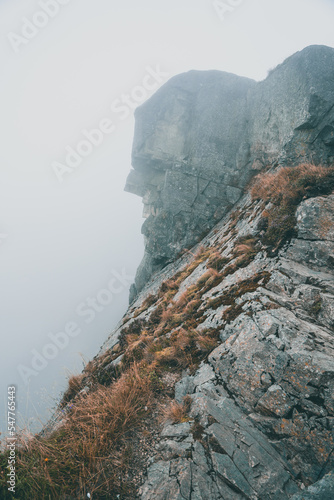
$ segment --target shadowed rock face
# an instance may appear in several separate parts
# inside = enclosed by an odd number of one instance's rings
[[[174,260],[183,249],[191,247],[203,237],[239,199],[252,176],[267,165],[292,165],[308,161],[328,164],[334,161],[334,49],[322,46],[311,46],[292,56],[274,70],[262,83],[219,71],[194,71],[174,77],[148,101],[136,111],[136,123],[132,159],[134,170],[130,171],[125,190],[143,197],[145,222],[142,229],[145,239],[145,255],[137,273],[135,285],[132,289],[130,300],[134,298],[155,272]]]

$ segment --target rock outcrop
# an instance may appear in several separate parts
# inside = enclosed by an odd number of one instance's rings
[[[101,351],[111,353],[111,366],[121,363],[126,351],[126,336],[135,331],[135,338],[149,338],[154,345],[147,356],[174,366],[170,352],[176,352],[173,341],[183,353],[190,349],[186,341],[192,342],[191,358],[203,350],[203,339],[219,339],[195,369],[185,368],[174,387],[175,402],[188,407],[187,417],[180,423],[169,421],[165,424],[147,465],[146,479],[139,492],[141,500],[260,499],[329,499],[333,498],[334,436],[334,174],[330,168],[327,180],[314,186],[308,172],[294,184],[307,187],[296,196],[290,193],[293,204],[279,205],[287,194],[282,192],[275,200],[250,195],[247,186],[254,175],[269,165],[274,172],[283,167],[310,163],[331,166],[334,162],[334,49],[314,45],[287,59],[261,83],[219,72],[192,72],[174,78],[137,111],[132,171],[129,176],[126,189],[143,197],[146,220],[143,229],[147,248],[132,291],[132,305],[119,326],[110,336]],[[192,251],[179,253],[190,246]]]
[[[139,492],[141,500],[206,499],[330,499],[333,490],[334,446],[334,292],[333,260],[334,195],[305,199],[297,208],[297,230],[294,238],[283,247],[276,256],[271,257],[257,244],[253,255],[245,248],[246,256],[235,251],[240,245],[249,246],[249,238],[260,238],[263,214],[268,208],[246,196],[237,204],[236,211],[226,216],[201,243],[206,258],[196,264],[196,249],[161,271],[140,294],[120,326],[109,338],[103,349],[107,351],[118,345],[122,330],[141,320],[143,329],[149,324],[164,297],[158,290],[181,273],[180,284],[170,303],[172,309],[182,300],[185,311],[197,293],[196,332],[204,332],[213,327],[219,334],[219,344],[193,375],[186,370],[175,386],[175,398],[180,404],[187,396],[191,398],[188,422],[181,424],[168,423],[162,430],[159,444],[150,461],[146,481]],[[187,316],[185,312],[171,331],[187,328]],[[212,262],[218,262],[222,267],[210,286]],[[152,295],[157,298],[153,305],[143,309],[144,299]],[[212,251],[216,260],[209,257]]]
[[[254,174],[268,165],[292,165],[310,161],[327,165],[334,162],[334,49],[322,46],[311,46],[292,56],[270,73],[266,80],[258,82],[219,71],[194,71],[174,77],[148,101],[136,110],[136,123],[132,159],[134,169],[129,175],[125,189],[143,197],[145,222],[142,229],[145,239],[145,255],[137,273],[136,280],[131,292],[131,302],[153,275],[175,259],[185,249],[191,248],[222,218],[241,197],[247,184]]]

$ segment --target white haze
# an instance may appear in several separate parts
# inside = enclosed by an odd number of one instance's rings
[[[77,372],[82,369],[81,352],[86,360],[93,356],[125,311],[128,299],[128,285],[88,324],[75,313],[78,304],[105,288],[114,271],[134,274],[143,254],[141,200],[123,191],[131,160],[131,147],[134,122],[132,109],[130,118],[121,121],[109,108],[113,101],[142,83],[148,68],[159,68],[170,76],[193,69],[217,69],[262,80],[269,69],[282,62],[286,57],[310,44],[334,45],[334,10],[332,1],[310,0],[247,0],[221,3],[240,4],[220,20],[211,0],[171,0],[164,2],[153,0],[129,0],[123,3],[113,0],[72,0],[28,43],[15,53],[8,39],[8,32],[20,33],[24,17],[31,19],[40,8],[38,0],[0,0],[0,57],[2,70],[0,81],[0,167],[1,171],[0,194],[0,324],[1,340],[0,393],[2,425],[5,417],[7,385],[17,384],[19,410],[25,422],[35,428],[37,420],[47,418],[48,412],[66,384],[66,372]],[[117,128],[60,184],[51,166],[54,161],[64,161],[66,146],[75,147],[82,138],[81,130],[95,128],[103,118],[114,119]],[[60,332],[69,321],[77,321],[82,332],[26,386],[18,374],[18,364],[30,366],[33,349],[41,350],[49,340],[48,334]]]

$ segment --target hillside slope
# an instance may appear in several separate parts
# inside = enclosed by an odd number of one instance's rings
[[[111,335],[104,347],[106,351],[119,345],[119,340],[133,333],[143,349],[136,354],[136,360],[147,359],[150,343],[156,344],[154,352],[164,370],[176,373],[188,364],[175,386],[175,401],[183,403],[183,397],[190,396],[188,416],[184,422],[173,424],[171,420],[163,427],[157,451],[153,456],[147,479],[141,490],[141,499],[253,498],[268,499],[287,499],[302,488],[316,482],[333,469],[334,379],[333,337],[334,317],[334,194],[307,198],[307,188],[302,201],[296,204],[295,234],[286,232],[287,242],[280,238],[279,229],[272,233],[267,220],[282,202],[277,205],[245,196],[232,213],[219,223],[201,243],[200,247],[164,270],[143,290],[123,321],[123,325]],[[281,177],[277,173],[271,180],[277,193],[284,188]],[[326,190],[333,189],[333,171],[329,169],[331,189],[323,178],[319,184]],[[203,345],[203,336],[217,340],[217,347]],[[269,186],[265,175],[261,195]],[[307,168],[290,170],[305,175]],[[271,233],[271,245],[264,244]],[[253,191],[259,191],[259,178]],[[317,182],[309,179],[312,189]],[[116,365],[120,362],[118,351]]]

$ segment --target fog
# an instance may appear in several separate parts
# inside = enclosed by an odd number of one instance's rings
[[[81,371],[83,363],[95,355],[103,342],[127,309],[129,287],[143,254],[143,241],[140,230],[143,221],[141,199],[122,191],[131,165],[131,146],[134,126],[133,111],[173,75],[193,69],[218,69],[260,80],[266,77],[268,71],[293,53],[311,44],[334,45],[334,7],[332,1],[310,0],[229,0],[217,2],[211,0],[127,1],[101,0],[94,2],[87,0],[0,0],[0,57],[2,69],[0,84],[0,170],[0,309],[1,354],[0,375],[1,427],[5,426],[8,386],[16,385],[20,422],[35,431],[47,418],[61,391],[65,388],[67,374]],[[37,359],[44,349],[50,359]]]

